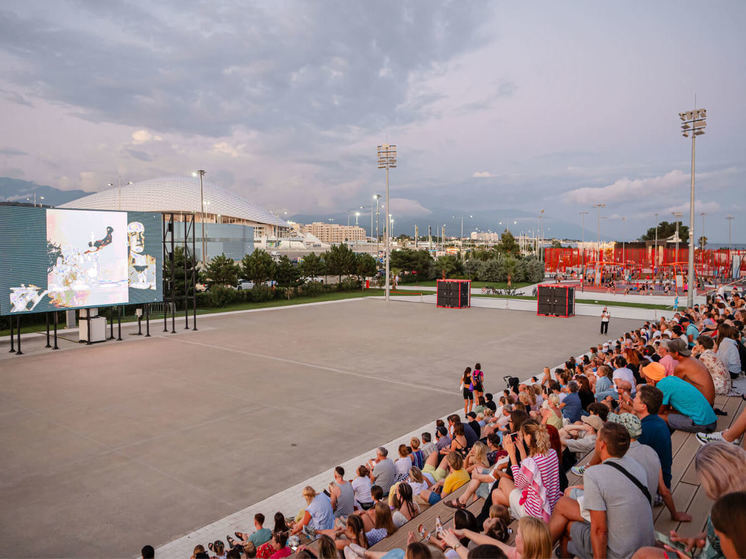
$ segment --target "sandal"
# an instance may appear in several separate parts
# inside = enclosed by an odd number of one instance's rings
[[[466,508],[466,506],[456,499],[457,500],[451,500],[444,503],[447,507],[455,509],[462,509]]]
[[[214,552],[213,545],[213,544],[211,541],[209,544],[208,542],[208,547],[209,551]]]
[[[230,547],[233,548],[237,546],[236,542],[232,536],[228,535],[227,534],[226,539]]]
[[[242,541],[244,540],[243,534],[238,532],[234,532],[235,537]]]

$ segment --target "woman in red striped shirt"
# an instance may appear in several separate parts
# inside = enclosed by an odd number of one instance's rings
[[[503,446],[509,454],[513,479],[504,474],[492,495],[493,503],[509,506],[513,517],[531,516],[548,522],[555,504],[560,497],[559,462],[556,452],[551,447],[549,435],[545,426],[534,420],[528,420],[523,425],[519,433],[507,435],[503,438]],[[520,465],[518,465],[518,456],[520,456]]]

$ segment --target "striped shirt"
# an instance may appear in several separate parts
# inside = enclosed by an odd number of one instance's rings
[[[527,515],[540,519],[546,519],[544,501],[546,501],[550,515],[560,496],[559,467],[558,457],[554,449],[550,449],[546,454],[537,454],[522,460],[520,466],[512,465],[511,467],[516,488],[522,490],[521,502],[524,506]],[[540,480],[535,480],[531,473],[538,468],[540,475]],[[545,499],[543,499],[540,493],[545,493]]]

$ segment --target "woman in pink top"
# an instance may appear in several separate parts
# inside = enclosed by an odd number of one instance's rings
[[[497,489],[492,493],[493,503],[509,506],[512,514],[516,518],[530,516],[548,522],[555,505],[560,496],[559,471],[559,462],[556,452],[551,447],[550,439],[546,427],[534,420],[528,420],[522,426],[520,432],[513,435],[506,435],[503,440],[503,446],[509,455],[513,480],[506,476],[501,478]],[[516,465],[518,454],[521,460],[520,466]]]

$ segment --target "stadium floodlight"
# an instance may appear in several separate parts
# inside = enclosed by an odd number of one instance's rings
[[[688,267],[688,275],[687,306],[692,309],[694,302],[695,287],[694,276],[694,246],[695,196],[695,137],[705,133],[707,110],[703,108],[690,111],[683,113],[679,113],[681,120],[682,136],[688,138],[691,132],[691,140],[692,144],[691,159],[690,202],[690,209]]]
[[[600,229],[600,225],[601,217],[600,213],[601,209],[606,207],[606,203],[597,203],[592,206],[597,209],[597,217],[598,239],[598,255],[597,260],[601,261],[601,248]]]
[[[386,183],[385,206],[388,217],[390,210],[389,168],[396,168],[397,164],[397,146],[393,144],[382,144],[377,146],[377,157],[378,169],[386,169]],[[387,216],[385,227],[385,300],[389,303],[390,297],[390,221]]]
[[[118,188],[118,210],[121,210],[121,179],[118,175],[117,178],[117,182],[116,184]],[[114,183],[106,183],[108,184],[106,185],[111,187],[115,186]],[[126,185],[131,185],[134,183],[131,181],[127,181]]]
[[[202,259],[203,265],[206,265],[206,254],[205,231],[204,227],[205,213],[205,207],[203,185],[203,178],[206,173],[207,172],[201,169],[192,173],[192,176],[196,177],[199,176],[200,182],[200,194],[201,216],[200,215],[201,223],[202,249]]]

